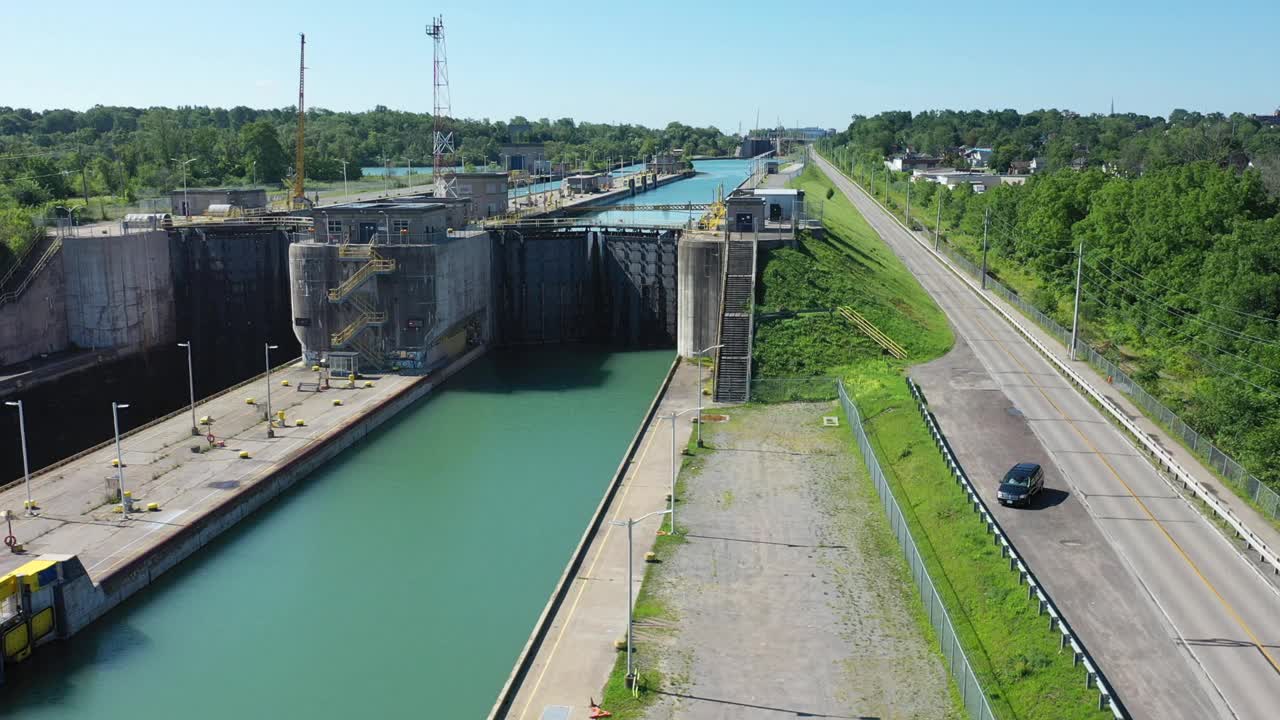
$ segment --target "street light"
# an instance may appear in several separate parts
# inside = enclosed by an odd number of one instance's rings
[[[635,680],[632,663],[633,590],[633,548],[632,529],[634,525],[650,517],[669,513],[671,510],[662,510],[649,513],[639,518],[624,520],[611,520],[612,525],[627,527],[627,586],[628,590],[627,607],[626,650],[626,669],[625,684],[628,688],[633,686]]]
[[[675,531],[674,511],[676,499],[675,491],[677,476],[677,460],[676,419],[680,416],[695,410],[697,408],[689,408],[681,411],[673,411],[667,416],[671,423],[671,466],[670,489],[670,527],[669,534],[674,535]]]
[[[18,408],[23,464],[27,496],[26,511],[27,516],[35,516],[34,507],[32,500],[30,481],[27,446],[25,436],[25,421],[23,409],[23,401],[20,400],[16,401],[5,401],[6,406],[13,406]]]
[[[347,169],[348,161],[344,160],[338,160],[341,162],[343,170],[344,196],[349,196],[349,190],[347,182]]]
[[[192,356],[192,343],[189,341],[176,344],[180,347],[186,348],[189,380],[189,388],[191,415],[192,424],[191,429],[192,436],[199,436],[199,432],[196,420]]]
[[[271,383],[270,372],[271,368],[269,356],[269,352],[274,349],[278,349],[278,345],[272,345],[268,343],[264,343],[264,357],[266,372],[266,385],[267,389],[266,396],[266,406],[264,414],[264,419],[268,422],[267,435],[268,438],[274,438],[274,431],[271,419]]]
[[[699,379],[697,390],[698,404],[698,417],[697,440],[696,444],[698,448],[704,447],[702,437],[701,430],[703,419],[702,405],[703,383],[702,365],[701,361],[705,354],[713,350],[723,348],[725,344],[717,344],[701,350],[696,353],[698,359]]]
[[[172,161],[181,163],[183,174],[183,188],[184,216],[188,217],[190,216],[189,207],[189,199],[187,189],[187,165],[194,160],[194,158],[190,158],[184,161],[181,161],[176,158],[171,158]]]
[[[128,518],[129,507],[126,501],[124,490],[123,470],[124,466],[120,443],[120,437],[118,417],[118,411],[121,409],[127,409],[130,404],[123,404],[112,401],[112,406],[113,420],[115,435],[116,459],[118,474],[118,488],[119,496],[122,512],[122,519],[127,520]]]

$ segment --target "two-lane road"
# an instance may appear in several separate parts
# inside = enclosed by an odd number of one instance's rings
[[[1100,663],[1135,718],[1232,717],[1248,720],[1280,717],[1280,595],[1222,535],[1164,481],[1146,459],[1013,328],[869,197],[820,157],[816,161],[906,264],[949,316],[961,345],[977,359],[977,365],[1030,429],[1067,500],[1018,517],[1016,510],[1001,514],[1021,550],[1034,542],[1041,556],[1055,551],[1050,533],[1067,531],[1092,543],[1092,552],[1075,554],[1076,564],[1057,563],[1045,568],[1028,552],[1035,570]],[[983,454],[1000,454],[999,439],[995,434]],[[1109,593],[1125,602],[1096,603]],[[998,478],[973,477],[993,487]]]

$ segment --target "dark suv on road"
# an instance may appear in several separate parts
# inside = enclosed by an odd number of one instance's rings
[[[1043,470],[1038,464],[1030,463],[1019,463],[1011,468],[1005,475],[998,489],[998,500],[1003,505],[1029,505],[1032,497],[1043,489]]]

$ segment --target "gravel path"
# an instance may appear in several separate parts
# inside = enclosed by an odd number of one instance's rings
[[[689,537],[653,575],[654,593],[671,609],[672,623],[658,622],[636,633],[649,648],[642,661],[657,664],[665,678],[664,693],[650,709],[648,718],[771,718],[804,716],[842,718],[959,718],[949,694],[944,666],[916,618],[920,612],[901,557],[850,442],[848,427],[823,428],[821,416],[838,414],[833,402],[730,408],[730,422],[705,426],[704,436],[717,451],[706,456],[705,465],[684,473],[688,491],[679,502],[680,518]]]

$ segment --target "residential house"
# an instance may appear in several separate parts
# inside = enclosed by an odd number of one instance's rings
[[[966,160],[971,168],[988,168],[994,149],[988,148],[975,147],[966,149],[963,154],[964,159]]]
[[[941,159],[933,156],[908,152],[902,155],[893,156],[885,162],[887,168],[897,172],[909,172],[920,169],[930,169],[938,167],[941,163]]]

